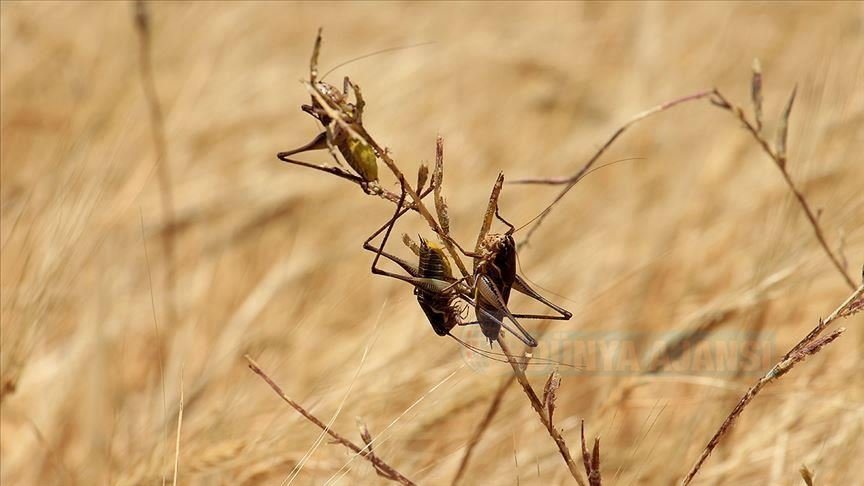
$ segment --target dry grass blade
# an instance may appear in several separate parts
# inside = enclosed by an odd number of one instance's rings
[[[591,168],[616,140],[620,136],[631,126],[651,116],[687,102],[702,99],[712,95],[714,91],[704,91],[672,100],[644,111],[634,116],[618,128],[612,135],[576,173],[568,178],[538,179],[519,179],[509,182],[513,184],[535,184],[558,185],[564,184],[565,186],[553,200],[547,208],[538,217],[523,240],[518,245],[523,246],[528,244],[532,235],[536,231],[553,208]]]
[[[183,374],[181,368],[180,387],[180,392],[178,412],[178,416],[175,447],[175,456],[173,480],[173,486],[177,486],[179,473],[180,459],[180,447],[184,405],[184,397]]]
[[[836,339],[844,332],[846,328],[840,328],[822,338],[817,338],[825,328],[841,316],[848,316],[847,310],[864,296],[864,284],[857,289],[826,319],[820,319],[816,327],[787,353],[778,363],[754,384],[741,398],[736,406],[724,421],[704,449],[682,482],[684,486],[689,485],[704,463],[725,435],[729,432],[744,409],[766,385],[785,374],[801,361],[818,352]]]
[[[250,369],[264,380],[279,397],[293,408],[305,418],[314,424],[330,436],[338,443],[350,449],[355,453],[360,455],[371,462],[376,471],[383,472],[387,478],[405,485],[411,485],[416,484],[379,458],[373,454],[365,447],[361,448],[343,437],[328,427],[316,417],[307,411],[301,406],[289,398],[283,391],[280,386],[271,379],[250,356],[244,355]]]

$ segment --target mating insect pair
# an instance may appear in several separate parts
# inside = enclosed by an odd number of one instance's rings
[[[409,209],[403,207],[406,193],[403,187],[395,214],[363,243],[364,249],[375,253],[371,272],[407,282],[414,286],[418,302],[436,333],[443,336],[449,334],[454,327],[478,324],[490,344],[499,337],[502,327],[530,347],[537,347],[537,340],[520,324],[519,319],[538,319],[569,320],[573,314],[546,299],[529,286],[525,280],[516,273],[516,247],[513,235],[516,228],[500,216],[497,203],[503,183],[503,175],[499,175],[492,192],[474,252],[465,250],[447,234],[438,236],[449,239],[465,256],[473,259],[473,275],[465,275],[458,279],[453,275],[449,261],[442,247],[436,243],[422,238],[419,246],[405,235],[405,242],[419,258],[418,266],[383,250],[395,224]],[[512,313],[508,307],[511,290],[515,290],[549,307],[559,314],[551,316],[535,314]],[[382,256],[400,266],[409,275],[403,275],[378,268],[378,262]],[[504,234],[489,233],[494,216],[509,228]],[[469,306],[474,306],[477,321],[465,322],[464,318]],[[371,243],[382,232],[386,233],[377,249]],[[440,205],[436,204],[439,218],[446,218]]]
[[[500,175],[493,189],[475,250],[471,252],[466,251],[448,235],[446,208],[440,195],[442,171],[440,159],[429,190],[419,194],[421,199],[434,190],[436,211],[444,234],[438,235],[474,261],[473,276],[464,271],[461,278],[454,277],[443,248],[435,243],[421,238],[421,245],[405,240],[419,258],[418,266],[385,252],[384,248],[396,221],[410,209],[418,209],[405,203],[406,191],[403,185],[394,216],[365,241],[364,248],[377,254],[371,267],[373,273],[389,276],[412,284],[419,303],[436,333],[447,336],[456,325],[478,324],[490,342],[498,338],[502,327],[513,334],[528,346],[535,347],[538,343],[521,325],[517,319],[548,319],[567,320],[572,316],[569,312],[548,301],[531,288],[516,272],[516,247],[512,236],[516,229],[498,215],[497,202],[504,178]],[[283,161],[324,171],[356,182],[368,193],[377,193],[394,202],[398,199],[378,184],[377,153],[366,140],[367,134],[362,124],[364,101],[359,87],[345,76],[342,91],[318,78],[318,61],[322,39],[319,29],[310,61],[310,77],[308,87],[311,93],[311,104],[301,106],[302,110],[317,119],[324,128],[312,141],[296,149],[279,153],[277,157]],[[558,312],[558,316],[511,313],[507,306],[512,288],[542,303]],[[352,174],[338,167],[319,165],[292,159],[292,155],[327,148],[340,167],[337,150],[357,175]],[[402,267],[409,275],[401,275],[376,268],[381,255]],[[488,233],[494,216],[510,228],[505,234]],[[463,322],[469,306],[474,306],[477,322]],[[387,231],[379,248],[373,247],[370,242],[383,231]],[[426,177],[425,167],[421,167],[417,190],[421,190]],[[353,90],[355,102],[351,103],[348,98]],[[465,267],[457,261],[460,270]]]

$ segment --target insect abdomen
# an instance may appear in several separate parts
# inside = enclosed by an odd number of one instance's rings
[[[459,313],[451,303],[452,295],[448,293],[426,290],[420,287],[416,287],[415,292],[418,302],[436,333],[441,336],[447,335],[450,331],[459,321]],[[430,248],[425,240],[421,240],[421,246],[419,266],[420,277],[445,281],[452,280],[449,265],[442,253],[436,249]]]
[[[488,286],[490,292],[496,292],[500,297],[504,305],[508,305],[510,293],[516,276],[516,253],[515,242],[510,235],[506,235],[494,246],[494,254],[489,261],[478,267],[479,276],[484,279]],[[477,312],[477,318],[483,334],[491,341],[497,339],[505,314],[496,299],[491,295],[483,296],[482,291],[476,300]]]

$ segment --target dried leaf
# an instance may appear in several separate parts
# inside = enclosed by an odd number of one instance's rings
[[[757,57],[753,62],[752,68],[751,91],[751,98],[753,105],[757,131],[761,131],[762,125],[762,104],[763,100],[762,89],[762,76],[761,65]]]
[[[436,140],[436,156],[432,178],[432,184],[435,189],[437,194],[440,190],[443,183],[443,138],[439,135]]]
[[[551,422],[555,407],[556,393],[561,383],[561,375],[555,370],[550,374],[544,387],[543,396],[543,405],[549,420]]]
[[[584,419],[581,422],[581,441],[583,464],[588,480],[589,486],[601,486],[602,482],[600,468],[600,452],[599,437],[595,437],[592,451],[589,453],[585,436]]]
[[[814,481],[814,477],[813,473],[806,465],[802,464],[799,470],[799,472],[804,482],[808,486],[814,486],[815,482]]]
[[[440,225],[445,235],[450,235],[450,224],[448,207],[445,200],[443,196],[436,194],[435,201],[436,211],[438,215]]]
[[[842,333],[846,331],[846,328],[842,327],[821,338],[815,340],[801,349],[799,351],[800,360],[803,360],[806,356],[810,356],[815,354],[839,337]]]
[[[778,127],[775,150],[778,158],[778,162],[783,169],[785,167],[788,130],[788,125],[789,119],[796,95],[797,91],[797,84],[791,94],[783,113]]]
[[[585,439],[585,435],[584,418],[581,422],[581,445],[582,449],[583,463],[586,473],[586,474],[590,475],[591,467],[591,458],[587,448],[587,444]]]
[[[418,170],[418,175],[416,189],[418,193],[422,192],[425,184],[428,178],[429,172],[428,166],[422,162]]]
[[[448,209],[445,199],[442,194],[443,176],[443,139],[440,135],[436,140],[436,157],[435,166],[433,171],[432,182],[434,190],[434,200],[437,214],[439,219],[439,223],[444,233],[442,236],[449,236],[450,232],[450,225]]]

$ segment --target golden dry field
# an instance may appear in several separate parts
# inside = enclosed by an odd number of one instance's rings
[[[553,420],[582,471],[580,420],[590,443],[599,434],[603,485],[679,484],[741,396],[860,284],[864,250],[864,6],[860,3],[779,4],[535,3],[148,3],[150,49],[143,49],[132,3],[2,2],[2,16],[2,339],[0,475],[3,484],[173,484],[195,485],[276,484],[389,484],[372,466],[295,412],[246,364],[247,353],[292,398],[347,439],[362,446],[358,418],[368,426],[376,456],[418,484],[451,484],[471,448],[459,484],[574,484],[575,480],[507,364],[483,358],[432,331],[408,284],[369,273],[373,256],[360,245],[392,215],[395,206],[329,174],[278,161],[275,153],[305,144],[321,129],[299,106],[311,99],[303,85],[317,29],[323,26],[322,73],[339,63],[384,50],[341,67],[326,78],[338,86],[347,74],[364,89],[366,127],[414,182],[420,161],[434,162],[436,136],[445,139],[445,186],[455,240],[472,247],[498,171],[508,179],[573,175],[629,117],[660,103],[716,87],[752,121],[751,66],[759,58],[764,78],[764,138],[773,146],[787,98],[798,84],[788,128],[788,175],[810,204],[831,254],[846,262],[850,284],[832,263],[782,173],[733,113],[700,98],[642,120],[617,139],[597,164],[621,161],[591,173],[560,201],[519,254],[522,273],[548,298],[573,312],[571,321],[522,321],[541,342],[534,355],[562,361]],[[859,315],[832,323],[825,336],[844,326],[847,332],[763,388],[706,461],[692,484],[804,484],[799,468],[806,464],[819,486],[860,484],[864,447],[864,319]],[[500,212],[519,227],[547,207],[562,186],[504,184]],[[145,88],[148,54],[164,123],[165,151],[160,156]],[[398,221],[387,250],[415,259],[401,243],[401,232],[434,236],[414,212]],[[652,370],[649,361],[677,332],[694,338]],[[553,366],[538,360],[525,371],[539,395]],[[515,295],[510,308],[545,313],[543,307]],[[489,351],[472,326],[452,331]],[[398,194],[400,187],[382,163],[381,186]],[[332,164],[325,150],[295,158]]]

